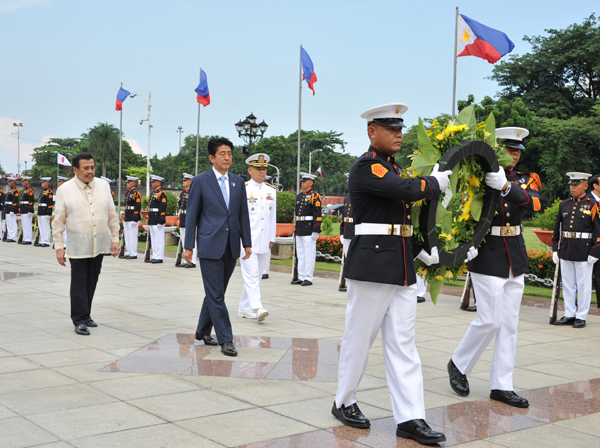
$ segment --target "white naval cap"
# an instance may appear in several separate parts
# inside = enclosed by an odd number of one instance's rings
[[[270,162],[270,158],[267,154],[261,153],[256,153],[247,158],[245,162],[247,164],[254,167],[266,167],[268,166],[268,162]]]
[[[150,180],[151,182],[158,181],[163,182],[164,180],[165,179],[161,177],[156,175],[152,175],[150,176]]]
[[[33,178],[29,176],[22,176],[21,179],[21,181],[31,180]]]
[[[137,181],[140,179],[138,177],[126,175],[126,182]]]
[[[105,181],[109,183],[110,185],[113,181],[112,180],[103,176],[100,177],[100,178]]]
[[[587,181],[592,175],[588,173],[578,172],[570,172],[565,174],[569,177],[569,181],[568,183],[569,185],[573,184],[577,184],[584,181]]]
[[[495,129],[495,133],[496,137],[504,140],[500,143],[505,146],[517,149],[524,150],[525,148],[522,143],[522,140],[528,136],[529,132],[526,128],[516,127],[504,127]]]
[[[316,177],[316,175],[308,174],[310,173],[300,172],[301,180],[314,180]]]
[[[50,177],[42,177],[41,176],[40,181],[43,182],[51,181],[52,178]]]
[[[10,176],[6,178],[8,182],[9,181],[16,181],[17,179],[17,178],[13,176]]]
[[[407,127],[403,122],[402,115],[407,111],[408,107],[402,103],[390,103],[375,107],[366,111],[361,114],[361,118],[366,119],[368,125],[374,123],[385,126],[396,127]]]
[[[189,180],[193,179],[193,175],[187,173],[183,173],[182,181],[183,180]]]
[[[58,181],[67,181],[71,178],[67,177],[66,177],[58,175],[57,177]]]

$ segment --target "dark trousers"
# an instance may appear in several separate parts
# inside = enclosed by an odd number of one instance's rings
[[[103,255],[99,255],[94,258],[75,259],[71,258],[69,259],[71,267],[71,284],[70,288],[71,310],[71,317],[74,325],[87,324],[91,318],[90,316],[93,298],[100,273],[103,259]]]
[[[594,262],[593,273],[593,287],[596,291],[597,307],[600,307],[600,262],[596,262],[595,264]]]
[[[235,268],[236,260],[231,253],[229,240],[224,253],[220,259],[211,259],[199,258],[200,266],[204,285],[205,295],[196,332],[201,335],[210,335],[213,326],[214,326],[218,342],[222,344],[233,341],[231,324],[227,308],[225,304],[225,293],[231,276]]]

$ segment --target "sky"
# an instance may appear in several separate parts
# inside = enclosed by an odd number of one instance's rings
[[[82,1],[62,0],[0,0],[0,39],[4,43],[0,84],[0,163],[6,172],[17,173],[17,155],[20,151],[21,170],[32,167],[31,152],[52,137],[78,137],[101,121],[119,126],[120,113],[115,110],[116,95],[121,83],[128,91],[151,97],[151,154],[161,157],[178,152],[179,137],[177,126],[183,127],[183,137],[196,133],[198,106],[194,90],[198,84],[200,67],[206,72],[212,103],[201,111],[200,135],[225,135],[236,145],[243,145],[233,125],[251,113],[269,125],[266,136],[289,135],[298,129],[299,52],[301,43],[311,56],[317,78],[314,97],[304,82],[302,89],[302,129],[342,132],[348,154],[359,155],[367,149],[366,126],[360,115],[365,110],[385,103],[400,102],[409,105],[404,118],[408,127],[423,119],[451,112],[455,19],[455,9],[475,20],[506,33],[515,44],[512,54],[525,54],[531,49],[522,36],[545,35],[545,29],[562,29],[581,22],[597,9],[589,0],[506,1],[500,2],[430,0],[421,2],[400,0],[359,1],[323,0],[284,1],[124,0]],[[495,97],[500,87],[488,78],[494,65],[476,57],[460,57],[458,63],[456,99],[466,99],[472,93],[478,102],[486,95]],[[148,125],[139,121],[148,117],[147,105],[141,96],[127,99],[123,106],[123,133],[136,153],[148,153]],[[19,152],[18,145],[13,122],[21,122]]]

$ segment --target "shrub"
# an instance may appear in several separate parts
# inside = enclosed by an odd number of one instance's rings
[[[529,261],[528,265],[527,274],[533,274],[542,279],[554,279],[555,265],[552,259],[552,252],[544,252],[533,250],[528,250]],[[543,286],[536,282],[532,282],[537,286]]]
[[[331,237],[333,236],[319,236],[317,243],[317,250],[323,254],[328,254],[332,256],[342,257],[342,246],[341,241],[339,236]]]
[[[556,199],[551,207],[546,208],[545,212],[536,215],[532,221],[535,227],[538,227],[544,230],[553,230],[555,225],[556,219],[561,201],[560,199]]]
[[[178,197],[173,193],[168,191],[166,191],[167,202],[166,215],[175,215],[175,214],[177,210]]]
[[[141,206],[141,210],[148,210],[149,202],[149,197],[145,196],[146,197],[142,197]]]
[[[296,194],[289,192],[277,192],[277,223],[294,223],[294,215],[296,207]]]
[[[325,216],[327,217],[323,217],[321,227],[321,233],[328,235],[331,235],[333,232],[333,221],[331,217]]]

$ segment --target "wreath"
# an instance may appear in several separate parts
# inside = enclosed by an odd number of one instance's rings
[[[440,163],[440,171],[452,169],[448,189],[440,195],[439,200],[412,202],[414,240],[428,251],[433,247],[439,247],[440,263],[429,266],[416,259],[417,274],[428,281],[432,300],[435,304],[444,279],[458,278],[468,271],[464,262],[468,249],[472,246],[478,247],[489,230],[499,197],[499,191],[487,187],[484,182],[485,173],[498,171],[499,166],[508,166],[513,160],[495,140],[495,117],[491,113],[484,122],[477,123],[473,106],[468,106],[461,111],[455,120],[442,124],[435,119],[428,130],[420,118],[417,133],[419,146],[411,156],[413,163],[407,174],[413,177],[429,175],[434,165]]]

